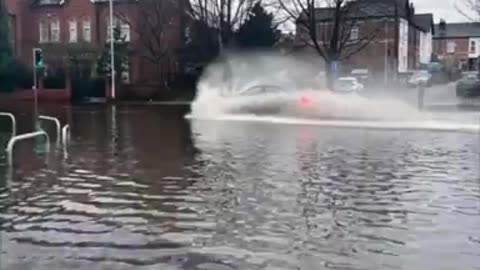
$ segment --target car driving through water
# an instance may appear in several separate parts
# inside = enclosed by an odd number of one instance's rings
[[[427,70],[417,70],[419,71],[415,71],[409,78],[408,81],[408,85],[409,87],[428,86],[428,87],[432,86],[432,74]]]
[[[361,93],[364,89],[364,86],[354,77],[340,77],[335,81],[333,89],[335,92],[345,94],[357,94]]]
[[[480,81],[479,74],[476,72],[472,72],[474,73],[468,72],[470,73],[464,73],[463,76],[458,82],[456,86],[456,93],[457,97],[464,98],[479,97],[480,95]]]

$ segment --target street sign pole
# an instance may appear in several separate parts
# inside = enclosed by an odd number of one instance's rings
[[[115,64],[114,43],[114,29],[113,8],[113,0],[109,0],[109,7],[110,27],[110,57],[111,85],[111,99],[115,99],[116,94],[115,75]],[[105,97],[108,98],[110,97]]]
[[[44,66],[43,58],[42,53],[42,49],[38,48],[33,48],[32,53],[33,51],[33,83],[34,105],[34,130],[38,131],[40,128],[38,118],[38,74],[39,68],[43,68]]]
[[[33,48],[32,53],[32,59],[33,75],[33,89],[35,90],[37,87],[37,78],[36,61],[36,48]]]

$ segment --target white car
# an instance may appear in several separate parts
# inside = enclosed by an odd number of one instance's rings
[[[408,85],[411,87],[417,87],[421,85],[426,86],[431,86],[432,81],[432,75],[429,71],[425,70],[421,70],[414,72],[410,78],[408,80]]]
[[[364,90],[364,86],[354,77],[341,77],[336,80],[336,81],[334,85],[334,91],[338,93],[358,93],[363,91]]]

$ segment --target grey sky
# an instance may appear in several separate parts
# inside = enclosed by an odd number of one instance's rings
[[[464,7],[465,0],[411,0],[414,4],[416,8],[416,13],[433,13],[436,24],[441,18],[445,18],[447,22],[458,22],[469,21],[457,10],[456,6],[464,9],[461,10],[469,10]],[[468,14],[471,16],[476,16],[473,14]]]

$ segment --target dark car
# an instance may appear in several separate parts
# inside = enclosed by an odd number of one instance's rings
[[[470,97],[479,97],[480,95],[480,79],[478,73],[469,73],[464,75],[462,79],[457,83],[456,88],[456,93],[457,97],[467,98]]]

